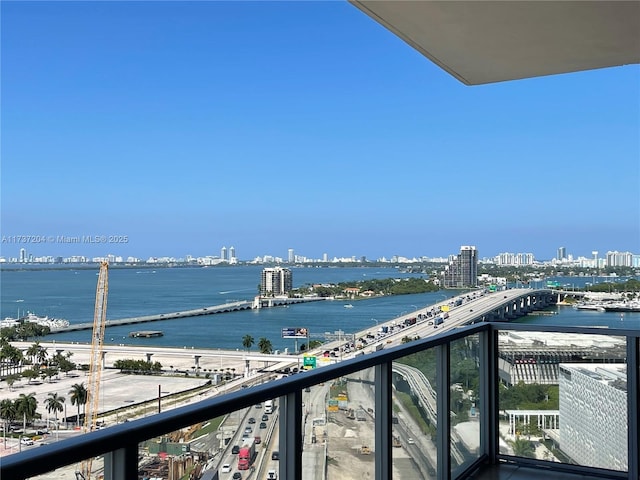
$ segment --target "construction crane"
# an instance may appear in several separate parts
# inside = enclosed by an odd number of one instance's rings
[[[106,315],[108,288],[108,262],[102,261],[100,267],[96,291],[91,353],[87,392],[88,390],[88,400],[85,406],[85,413],[83,427],[84,433],[94,430],[96,426],[97,415],[99,410],[100,387],[102,368],[102,357],[106,319]],[[76,480],[90,480],[91,474],[92,457],[83,461],[79,471],[76,471]]]

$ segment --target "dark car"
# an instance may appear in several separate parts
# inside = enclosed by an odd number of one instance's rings
[[[242,478],[242,476],[240,472],[235,472],[232,477],[235,480],[241,480]]]
[[[261,422],[259,426],[260,429],[266,429],[267,427],[267,426],[266,422]]]
[[[239,445],[234,445],[232,448],[232,454],[238,454],[240,449]]]
[[[255,424],[256,422],[255,418],[252,417],[248,419],[248,423],[251,424]]]
[[[271,457],[272,460],[279,460],[279,451],[273,451]]]
[[[263,414],[261,420],[264,422],[268,421],[269,417],[267,414]]]

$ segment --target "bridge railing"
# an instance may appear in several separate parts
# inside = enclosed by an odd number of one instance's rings
[[[237,469],[237,457],[230,449],[261,433],[273,428],[274,414],[265,414],[255,405],[275,398],[278,432],[269,444],[258,443],[255,468],[260,472],[275,467],[283,479],[315,478],[315,470],[326,462],[325,478],[344,478],[347,461],[357,466],[358,475],[387,480],[400,470],[411,478],[459,479],[487,463],[510,462],[558,472],[567,471],[597,475],[607,478],[638,479],[638,419],[639,331],[497,323],[478,323],[311,371],[211,398],[197,403],[4,457],[0,465],[0,478],[23,479],[47,475],[56,469],[80,470],[88,458],[93,460],[94,478],[102,474],[108,480],[150,477],[162,469],[173,469],[173,474],[219,468],[231,458],[232,471]],[[558,388],[537,385],[501,386],[510,381],[498,366],[499,353],[508,332],[514,341],[531,343],[531,358],[520,358],[531,368],[544,359],[544,335],[549,345],[592,344],[592,355],[561,366]],[[534,404],[549,403],[549,410],[560,410],[560,425],[546,424],[544,418],[505,418],[501,412],[528,409]],[[575,450],[579,438],[585,446],[593,431],[579,429],[595,425],[594,449]],[[197,424],[201,435],[193,442],[180,442]],[[435,401],[436,420],[421,408],[425,401],[430,405]],[[400,363],[414,367],[421,373],[411,374],[412,369],[393,368]],[[277,451],[279,460],[272,460],[272,452]],[[192,464],[194,451],[200,463]]]

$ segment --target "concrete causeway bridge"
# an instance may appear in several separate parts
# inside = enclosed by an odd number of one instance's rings
[[[273,307],[306,302],[325,300],[325,297],[289,298],[267,298],[257,297],[252,301],[240,301],[194,309],[169,313],[157,314],[110,320],[106,320],[105,324],[105,328],[117,326],[144,323],[156,321],[177,319],[198,316],[207,315],[252,309]],[[88,330],[93,328],[93,322],[86,322],[74,324],[62,328],[51,329],[50,334],[63,333],[73,331]]]

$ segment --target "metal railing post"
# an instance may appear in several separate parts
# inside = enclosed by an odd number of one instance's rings
[[[640,392],[639,371],[640,366],[639,359],[640,352],[639,351],[640,346],[639,337],[635,336],[631,337],[627,337],[627,391],[628,413],[628,469],[629,479],[640,479],[639,459],[640,455],[639,428],[640,430],[638,408],[639,408],[638,397]]]
[[[375,367],[375,416],[374,420],[375,432],[375,480],[388,480],[392,478],[392,446],[390,441],[392,433],[392,362],[386,362]]]
[[[302,453],[303,447],[302,424],[302,390],[297,390],[280,398],[279,405],[280,410],[279,415],[279,424],[280,466],[280,478],[287,480],[297,480],[302,478]]]
[[[498,355],[498,341],[497,339],[498,331],[492,328],[491,330],[479,333],[480,343],[480,368],[479,372],[480,376],[479,381],[480,390],[479,394],[480,398],[480,405],[479,409],[480,417],[480,442],[481,452],[487,455],[491,465],[497,463],[498,443],[498,411],[499,407],[498,394],[497,361]]]
[[[138,478],[138,443],[125,445],[125,447],[114,450],[103,455],[104,463],[104,480],[117,480],[134,478]]]
[[[446,343],[435,347],[436,357],[437,409],[437,431],[436,435],[437,457],[437,480],[448,480],[451,478],[450,437],[451,439],[450,430],[451,425],[450,416],[450,343]]]

